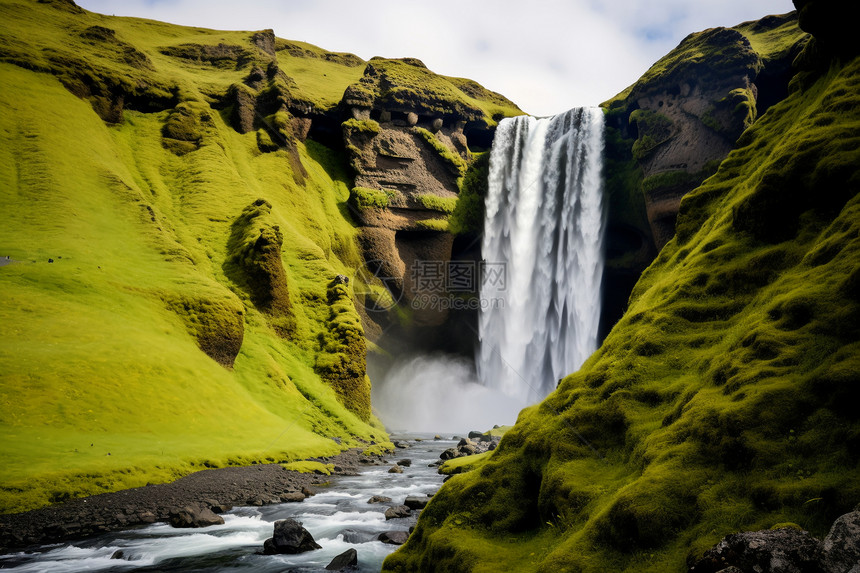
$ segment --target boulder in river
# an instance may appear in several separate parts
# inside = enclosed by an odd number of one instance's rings
[[[281,502],[299,502],[303,501],[306,497],[303,493],[296,491],[289,491],[291,492],[286,492],[280,495]]]
[[[405,505],[400,505],[398,506],[393,506],[388,509],[384,513],[386,520],[397,518],[402,518],[409,517],[411,513],[411,509]]]
[[[350,548],[337,556],[324,568],[329,571],[349,571],[357,569],[358,561],[357,552],[354,548]]]
[[[395,545],[401,545],[405,543],[409,537],[409,533],[406,531],[389,531],[381,533],[378,537],[378,540],[384,543]]]
[[[412,459],[402,459],[398,461],[397,460],[397,464],[403,467],[410,467],[412,463]]]
[[[417,510],[422,509],[426,506],[429,501],[429,498],[423,497],[410,496],[405,499],[404,505],[408,507],[413,510]]]
[[[304,528],[300,522],[292,519],[278,520],[274,523],[273,537],[265,541],[264,546],[264,554],[270,555],[275,554],[296,554],[322,548],[315,541],[310,533]]]
[[[367,503],[371,504],[378,503],[387,503],[392,501],[391,497],[380,495],[374,495],[369,499]]]
[[[395,464],[395,465],[391,467],[388,471],[388,473],[403,473],[403,468],[399,465]]]

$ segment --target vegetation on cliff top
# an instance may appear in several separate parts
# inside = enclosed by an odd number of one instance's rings
[[[835,65],[813,83],[772,108],[747,131],[716,173],[682,201],[676,236],[643,275],[633,292],[629,310],[579,372],[567,377],[543,403],[524,410],[495,452],[474,471],[452,477],[433,499],[406,545],[386,560],[385,571],[440,569],[455,571],[678,571],[725,535],[791,521],[819,536],[827,531],[834,518],[860,502],[860,425],[854,405],[860,400],[860,171],[860,58],[841,65]]]
[[[282,142],[261,154],[255,131],[242,134],[229,125],[231,108],[222,108],[225,94],[256,66],[271,61],[266,34],[216,31],[90,13],[64,2],[7,1],[0,4],[0,107],[0,209],[4,214],[0,245],[15,262],[0,269],[0,448],[4,461],[0,476],[0,511],[21,511],[72,497],[169,480],[203,467],[292,460],[335,453],[346,447],[387,442],[387,436],[370,414],[368,382],[363,372],[364,347],[358,315],[349,297],[329,284],[339,274],[351,276],[361,262],[346,204],[351,183],[340,155],[318,143]]]

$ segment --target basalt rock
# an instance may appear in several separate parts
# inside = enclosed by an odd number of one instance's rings
[[[322,548],[315,541],[312,535],[304,528],[300,522],[292,519],[276,521],[274,525],[273,537],[265,541],[263,552],[268,555],[277,554],[297,554]]]

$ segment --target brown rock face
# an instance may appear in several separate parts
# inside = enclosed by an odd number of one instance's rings
[[[397,114],[386,113],[387,122],[355,118],[369,115],[355,112],[354,119],[344,123],[344,138],[355,174],[356,188],[382,193],[380,201],[369,204],[354,193],[350,203],[351,209],[362,227],[360,242],[364,257],[376,275],[384,277],[386,286],[400,303],[414,308],[413,318],[418,325],[439,325],[446,319],[447,311],[412,303],[426,296],[443,294],[419,280],[414,271],[426,262],[446,264],[450,261],[453,236],[447,232],[447,214],[442,202],[453,203],[459,192],[457,180],[461,173],[451,160],[460,160],[464,166],[468,151],[462,131],[457,131],[457,126],[445,126],[440,117],[412,128],[408,118],[393,119]],[[438,128],[435,134],[430,131],[434,120]],[[428,136],[438,143],[428,143]]]
[[[674,234],[674,225],[682,197],[714,172],[740,135],[768,106],[786,95],[791,62],[800,50],[805,36],[797,29],[796,13],[771,17],[732,28],[716,28],[690,35],[674,50],[654,65],[632,88],[624,99],[612,102],[610,107],[621,116],[610,117],[610,126],[623,130],[635,140],[632,150],[643,176],[642,188],[649,225],[658,251]],[[797,39],[779,52],[757,52],[748,38],[778,29],[785,35],[795,34]]]

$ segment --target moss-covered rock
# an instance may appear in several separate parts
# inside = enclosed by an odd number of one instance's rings
[[[225,271],[248,292],[254,305],[266,312],[273,327],[280,335],[286,337],[290,335],[294,327],[294,322],[287,279],[281,255],[283,236],[278,225],[271,223],[270,215],[273,205],[264,199],[259,199],[244,209],[241,215],[234,221],[228,247],[230,255],[225,264]]]

